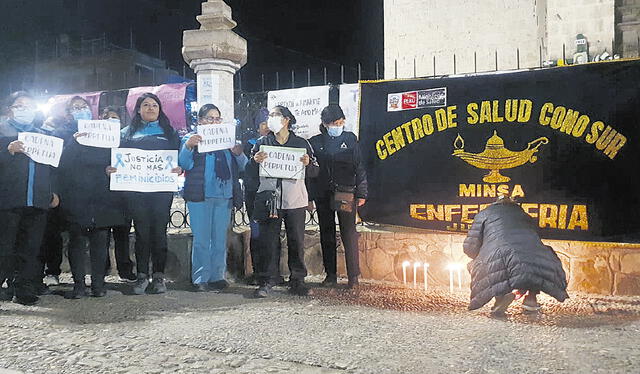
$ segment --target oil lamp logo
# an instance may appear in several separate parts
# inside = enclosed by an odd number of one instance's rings
[[[529,162],[533,163],[537,161],[537,153],[541,145],[549,143],[549,139],[545,137],[538,138],[528,143],[527,148],[521,151],[513,151],[506,148],[503,139],[497,135],[497,130],[493,134],[486,142],[485,150],[480,153],[472,153],[464,151],[464,139],[458,134],[454,142],[454,150],[452,155],[461,159],[471,165],[477,168],[489,170],[489,173],[482,178],[485,183],[504,183],[509,182],[512,178],[500,174],[500,170],[514,168],[525,164]]]

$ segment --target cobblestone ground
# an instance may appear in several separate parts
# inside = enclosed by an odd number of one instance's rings
[[[71,285],[53,288],[56,294],[43,297],[39,306],[26,307],[11,303],[0,303],[0,373],[270,373],[606,373],[639,373],[640,367],[640,298],[606,297],[575,295],[562,305],[544,297],[542,314],[523,314],[516,304],[503,318],[491,318],[486,307],[478,312],[466,311],[467,293],[450,294],[444,290],[433,290],[427,293],[383,284],[367,284],[358,291],[316,289],[314,296],[305,298],[288,296],[283,289],[277,289],[273,297],[264,301],[251,298],[252,288],[236,284],[224,293],[191,293],[176,285],[165,295],[130,296],[124,284],[114,284],[107,297],[100,299],[66,300],[59,295]]]

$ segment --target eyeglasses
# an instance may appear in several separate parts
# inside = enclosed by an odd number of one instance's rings
[[[283,117],[283,115],[281,113],[277,112],[276,112],[269,113],[268,117]]]
[[[74,105],[70,108],[74,111],[79,111],[90,108],[86,105]]]
[[[223,118],[221,117],[212,117],[208,116],[206,117],[202,117],[201,120],[203,123],[214,124],[220,124],[223,122]]]
[[[35,107],[31,105],[15,105],[8,107],[12,110],[22,111],[25,110],[30,109],[34,109]]]

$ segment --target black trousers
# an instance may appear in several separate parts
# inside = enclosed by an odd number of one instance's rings
[[[128,204],[130,213],[133,219],[136,240],[135,249],[136,265],[138,274],[150,274],[150,262],[152,262],[152,273],[164,273],[167,256],[167,227],[170,217],[170,210],[173,197],[173,193],[161,192],[150,192],[148,193],[132,193]]]
[[[110,241],[111,233],[113,236],[115,257],[117,270],[119,275],[125,275],[131,273],[133,269],[133,262],[130,256],[130,245],[129,236],[131,228],[131,221],[127,225],[115,226],[108,229],[107,252],[108,253],[110,246]],[[110,258],[107,253],[106,264],[106,272],[108,273],[111,267]]]
[[[304,233],[306,208],[279,210],[279,219],[270,219],[259,224],[259,243],[256,260],[258,284],[263,285],[269,284],[273,285],[277,284],[279,276],[280,247],[280,232],[283,220],[284,221],[287,239],[288,255],[288,264],[291,275],[290,280],[297,280],[302,281],[307,274],[307,272],[304,262]]]
[[[69,243],[69,258],[74,282],[79,283],[84,283],[86,272],[86,249],[88,244],[89,248],[92,286],[92,288],[104,286],[105,266],[107,252],[108,228],[85,228],[75,224],[70,224],[69,231],[70,240]]]
[[[67,225],[63,215],[59,207],[48,210],[46,227],[40,250],[39,257],[41,264],[43,275],[50,275],[59,276],[61,272],[61,265],[63,257],[63,245],[62,232],[67,230]]]
[[[338,217],[340,232],[345,251],[345,257],[348,277],[352,278],[360,275],[359,263],[358,240],[356,229],[356,212],[350,212],[334,211],[331,206],[331,194],[326,194],[315,201],[318,215],[320,230],[323,261],[326,273],[331,276],[335,276],[337,272],[337,247],[335,218],[336,212]]]
[[[0,280],[9,280],[14,282],[16,295],[36,295],[35,284],[41,282],[42,278],[41,267],[38,258],[47,220],[47,210],[30,207],[0,210],[0,216],[4,220],[0,227]]]

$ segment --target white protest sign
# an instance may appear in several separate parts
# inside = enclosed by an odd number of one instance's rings
[[[128,148],[113,148],[111,151],[111,165],[118,170],[110,176],[110,190],[116,191],[157,192],[173,192],[178,191],[178,174],[170,172],[172,169],[178,166],[178,151],[174,150],[166,150],[150,151]]]
[[[266,152],[268,156],[260,165],[260,171],[259,175],[264,177],[290,179],[304,179],[305,175],[305,167],[300,159],[306,154],[306,149],[302,148],[297,148],[270,146],[262,145],[259,151]]]
[[[77,137],[77,142],[82,145],[103,148],[117,148],[120,144],[120,123],[106,120],[78,120],[78,133],[84,133],[87,135]]]
[[[236,126],[233,124],[216,124],[212,125],[197,125],[197,134],[201,136],[202,140],[198,145],[198,152],[203,153],[232,148],[236,143]]]
[[[24,147],[24,153],[35,162],[52,166],[58,168],[59,163],[63,148],[64,140],[59,138],[36,133],[24,132],[18,133],[18,140],[22,142]]]
[[[359,84],[343,84],[339,86],[339,104],[345,115],[345,123],[344,130],[352,132],[357,136],[359,136],[359,129],[358,125],[359,121]]]
[[[274,91],[268,92],[268,108],[270,109],[277,105],[281,105],[287,107],[292,113],[296,117],[297,123],[292,127],[297,135],[307,139],[320,133],[319,126],[321,122],[320,113],[329,104],[329,86],[318,86]]]

